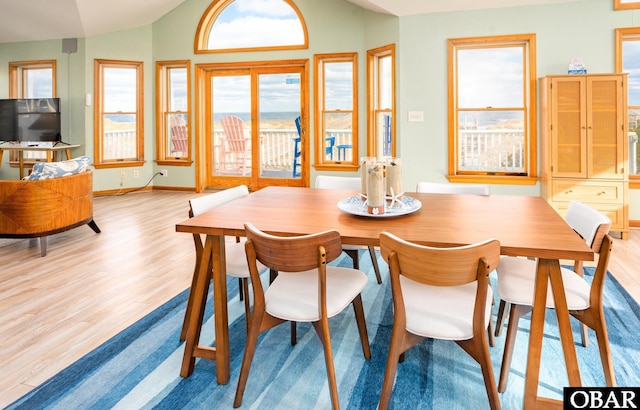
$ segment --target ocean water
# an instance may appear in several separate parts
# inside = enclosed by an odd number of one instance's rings
[[[301,114],[298,112],[262,112],[260,115],[260,121],[284,120],[283,121],[289,120],[293,121]],[[104,116],[114,122],[125,123],[133,123],[135,119],[135,116],[126,114],[113,114]],[[230,112],[228,113],[214,113],[214,122],[220,122],[220,118],[227,115],[233,115],[238,117],[244,121],[249,122],[251,117],[249,112],[239,113]]]
[[[284,121],[288,120],[293,121],[301,114],[298,112],[261,112],[259,120],[264,121],[269,121],[280,120]],[[247,122],[250,121],[251,117],[249,112],[239,113],[230,112],[226,113],[214,113],[214,122],[219,122],[222,117],[229,115],[234,115]]]

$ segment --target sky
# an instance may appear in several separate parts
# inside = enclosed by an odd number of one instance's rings
[[[210,33],[208,44],[209,49],[240,48],[283,45],[304,44],[304,32],[300,21],[295,11],[284,0],[235,0],[224,9],[216,19]]]

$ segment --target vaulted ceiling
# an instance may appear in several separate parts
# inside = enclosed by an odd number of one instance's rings
[[[179,0],[0,0],[0,43],[5,43],[70,38],[81,38],[150,24],[185,1]],[[459,10],[511,7],[532,4],[558,3],[582,0],[346,0],[366,9],[398,16]]]

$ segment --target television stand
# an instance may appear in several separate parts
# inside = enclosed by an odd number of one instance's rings
[[[72,144],[59,140],[61,141],[56,141],[53,145],[54,147],[58,145],[58,144],[67,145],[65,146],[69,146]]]
[[[64,144],[66,145],[32,146],[26,143],[20,143],[16,144],[12,143],[13,144],[4,145],[0,144],[0,163],[2,162],[3,152],[6,151],[17,151],[19,159],[20,179],[24,178],[24,170],[25,166],[23,152],[26,151],[46,151],[46,162],[52,162],[57,156],[58,152],[64,151],[67,159],[71,159],[71,149],[80,147],[80,145]]]

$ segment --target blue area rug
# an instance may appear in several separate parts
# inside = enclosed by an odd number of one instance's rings
[[[228,280],[231,354],[231,381],[226,385],[218,385],[215,380],[215,362],[197,358],[193,374],[186,379],[179,376],[184,345],[178,341],[188,292],[183,292],[8,407],[12,409],[180,409],[232,408],[246,334],[243,305],[238,299],[237,279]],[[331,407],[321,344],[310,324],[298,324],[298,344],[292,347],[289,342],[289,326],[285,324],[262,334],[259,340],[241,408],[280,409],[325,409]],[[352,308],[330,320],[335,364],[341,407],[349,409],[376,409],[379,399],[393,320],[386,264],[380,259],[384,282],[381,286],[376,283],[368,253],[361,252],[361,269],[368,271],[369,283],[363,294],[363,299],[372,353],[371,360],[364,360]],[[453,342],[425,340],[406,353],[405,361],[399,365],[391,405],[395,409],[478,409],[489,408],[480,367]],[[640,323],[640,307],[610,274],[605,289],[605,310],[618,386],[640,386],[640,339],[636,336]],[[559,399],[567,382],[560,342],[556,330],[555,315],[547,311],[540,377],[539,395]],[[521,319],[507,391],[500,395],[503,409],[521,409],[530,314]],[[572,319],[583,386],[605,386],[594,333],[590,332],[590,344],[587,349],[579,345],[578,323]],[[212,304],[209,300],[201,340],[202,344],[214,345]],[[491,351],[496,381],[499,376],[505,330]],[[344,255],[336,263],[349,267],[350,259]],[[590,280],[594,270],[587,268],[585,276]]]

